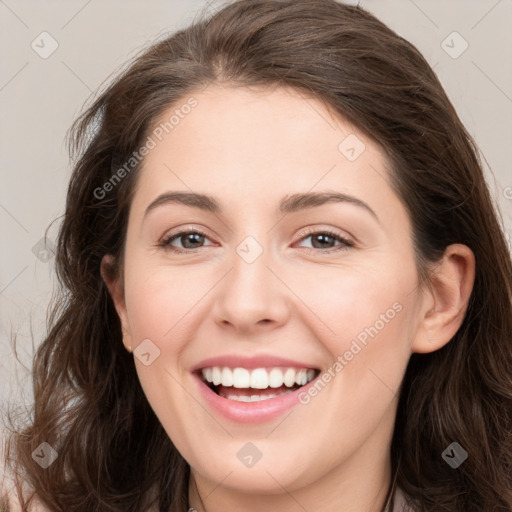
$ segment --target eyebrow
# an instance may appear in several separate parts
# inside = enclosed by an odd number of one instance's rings
[[[346,194],[335,192],[309,192],[305,193],[298,193],[285,196],[281,201],[279,205],[278,211],[283,214],[287,214],[292,213],[306,209],[317,207],[329,203],[348,203],[360,207],[369,213],[379,222],[378,217],[371,207],[361,200],[357,198]],[[170,204],[181,204],[187,206],[196,208],[216,214],[222,213],[222,208],[217,200],[212,196],[205,194],[190,192],[165,192],[158,196],[146,209],[144,217],[151,211],[163,205]]]

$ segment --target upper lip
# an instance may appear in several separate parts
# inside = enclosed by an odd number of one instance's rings
[[[261,355],[249,356],[229,354],[208,358],[201,361],[191,368],[192,372],[198,371],[204,368],[212,367],[216,366],[221,367],[254,369],[257,368],[286,367],[312,369],[319,369],[313,365],[290,359],[269,355]]]

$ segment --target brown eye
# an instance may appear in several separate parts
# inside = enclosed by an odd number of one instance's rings
[[[307,250],[315,252],[334,252],[344,250],[351,247],[355,247],[353,243],[347,239],[335,233],[328,231],[314,231],[301,238],[301,242],[308,239],[311,239],[311,247],[305,247]],[[337,246],[335,242],[339,242]]]
[[[206,239],[208,239],[206,235],[198,231],[182,231],[171,236],[162,241],[161,246],[167,249],[177,252],[188,252],[202,247]],[[176,241],[179,245],[177,246],[173,245]]]

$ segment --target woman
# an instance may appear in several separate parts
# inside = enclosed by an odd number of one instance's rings
[[[240,0],[151,47],[102,94],[75,125],[72,140],[77,157],[58,243],[57,269],[65,291],[52,319],[52,328],[36,354],[34,373],[35,409],[32,424],[13,437],[7,451],[19,476],[17,501],[23,502],[22,489],[46,510],[85,511],[267,511],[512,511],[511,477],[512,271],[505,240],[485,183],[475,147],[430,67],[417,50],[364,10],[327,0]]]

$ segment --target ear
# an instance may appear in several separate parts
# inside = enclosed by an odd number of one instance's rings
[[[123,336],[123,341],[126,347],[127,348],[133,345],[126,307],[124,292],[124,285],[122,276],[114,272],[114,259],[112,255],[107,254],[102,258],[101,267],[101,275],[106,285],[120,319]]]
[[[473,252],[467,246],[460,244],[454,244],[447,247],[441,260],[437,265],[425,289],[420,314],[420,323],[412,344],[412,352],[419,353],[428,353],[440,349],[451,340],[462,324],[472,291],[475,277],[475,258]]]

